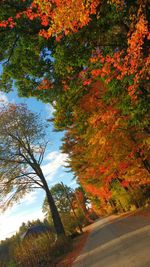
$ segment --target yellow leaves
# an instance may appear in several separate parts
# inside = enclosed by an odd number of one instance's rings
[[[60,38],[62,37],[62,33],[66,35],[70,34],[71,32],[75,32],[80,28],[81,28],[89,23],[90,19],[90,15],[96,13],[96,8],[101,0],[94,0],[96,1],[89,0],[85,2],[82,1],[84,0],[60,0],[62,1],[56,0],[51,1],[47,0],[34,0],[33,3],[38,9],[38,16],[42,19],[43,15],[47,17],[47,21],[49,21],[49,29],[46,31],[41,30],[40,34],[47,38],[48,38],[52,35],[57,35],[57,40],[60,34]]]
[[[106,143],[106,138],[104,136],[100,138],[99,141],[99,145],[105,145]]]
[[[102,147],[103,146],[106,144],[106,140],[107,140],[105,136],[103,136],[101,132],[99,132],[97,133],[93,135],[95,136],[91,136],[93,137],[89,139],[88,144],[91,145],[97,145],[97,148],[100,150]]]
[[[123,9],[125,5],[125,1],[123,0],[108,0],[107,2],[111,4],[115,4],[117,8],[117,9],[122,10]]]
[[[121,121],[121,118],[117,118],[117,120],[115,122],[115,126],[119,126]]]
[[[144,139],[143,143],[147,145],[148,145],[149,149],[150,147],[150,137],[146,137],[148,138]]]
[[[147,171],[140,165],[142,164],[138,164],[135,160],[132,162],[132,166],[129,168],[127,170],[125,174],[122,174],[122,178],[126,180],[129,180],[130,182],[134,182],[138,184],[146,184],[149,180],[150,182],[150,175],[148,175]]]
[[[117,114],[118,111],[115,109],[111,107],[109,107],[109,108],[101,117],[101,121],[105,123],[108,123],[114,119],[116,114]]]
[[[51,10],[52,6],[52,1],[42,0],[44,1],[38,0],[34,0],[34,2],[33,0],[34,4],[38,5],[43,13],[46,14],[48,14],[49,10]]]
[[[95,113],[94,115],[93,113],[93,117],[92,115],[88,120],[89,124],[94,127],[96,127],[100,121],[101,119],[101,118],[100,114]]]

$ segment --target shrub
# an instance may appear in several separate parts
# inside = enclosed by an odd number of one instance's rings
[[[67,239],[63,237],[56,240],[55,241],[55,236],[50,234],[43,234],[37,237],[31,237],[27,239],[22,242],[15,248],[14,253],[14,258],[15,262],[20,264],[16,266],[26,267],[30,266],[31,267],[46,267],[53,266],[53,264],[56,258],[68,251],[68,248],[70,248],[70,244],[68,240]]]

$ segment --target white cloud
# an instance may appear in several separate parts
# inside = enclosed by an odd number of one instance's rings
[[[46,161],[50,160],[50,161],[55,159],[59,153],[59,151],[53,151],[51,152],[46,155],[45,160],[48,160]]]
[[[68,185],[71,186],[78,186],[77,182],[75,180],[73,181]]]
[[[29,205],[34,203],[37,199],[38,192],[37,191],[33,191],[33,192],[27,194],[21,199],[20,204],[22,204]]]
[[[38,219],[42,220],[44,219],[44,215],[42,212],[41,203],[42,205],[41,200],[39,201],[38,199],[38,208],[35,202],[37,202],[38,196],[38,192],[40,191],[34,191],[32,192],[27,194],[21,199],[19,203],[15,203],[12,208],[8,208],[4,213],[0,213],[0,240],[2,240],[6,238],[6,237],[10,237],[18,231],[22,223],[25,222],[25,223],[30,220],[30,221]]]
[[[52,181],[56,173],[59,169],[60,168],[64,166],[66,161],[68,157],[67,154],[59,152],[60,151],[52,151],[54,152],[50,152],[46,157],[45,160],[49,162],[42,166],[41,165],[44,174],[47,180]]]
[[[2,240],[13,235],[19,228],[23,222],[27,222],[29,220],[35,220],[39,218],[41,220],[45,219],[44,218],[44,215],[41,210],[41,209],[34,211],[24,211],[13,214],[16,209],[16,207],[13,207],[10,211],[10,209],[5,212],[5,213],[0,215],[0,240]]]
[[[52,105],[48,104],[46,104],[46,110],[48,114],[48,116],[52,117],[55,110]]]
[[[26,222],[29,220],[34,220],[38,218],[42,220],[44,216],[41,210],[41,199],[39,199],[38,191],[37,190],[30,193],[26,194],[24,198],[20,201],[20,205],[16,204],[10,209],[8,209],[5,213],[1,214],[0,215],[0,240],[2,240],[13,235],[18,230],[22,223],[22,222]],[[67,154],[62,153],[59,151],[53,151],[49,153],[48,153],[44,160],[45,162],[42,167],[43,172],[45,176],[48,181],[52,181],[58,170],[59,172],[65,163],[66,159],[67,161]],[[40,206],[36,207],[37,201]],[[51,187],[54,183],[52,182]],[[35,206],[35,210],[34,208],[33,206]],[[41,193],[40,196],[41,198]]]

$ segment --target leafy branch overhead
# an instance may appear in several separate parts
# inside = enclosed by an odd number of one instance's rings
[[[18,1],[2,0],[0,15],[0,51],[0,60],[3,65],[1,76],[0,89],[6,92],[12,91],[14,82],[20,96],[28,97],[33,96],[47,103],[51,103],[54,108],[54,125],[56,130],[65,130],[65,135],[62,146],[62,150],[69,155],[69,164],[77,179],[89,195],[94,204],[96,209],[106,213],[110,210],[128,210],[135,206],[145,205],[149,197],[150,170],[149,147],[149,78],[149,42],[148,19],[148,1],[98,0],[94,1],[90,0],[85,1],[79,0],[48,1],[34,0]],[[16,155],[15,160],[23,160],[20,155]],[[27,156],[24,149],[18,153],[23,153]],[[30,177],[25,177],[27,183]],[[38,161],[42,161],[42,154]],[[31,189],[31,182],[27,187]],[[14,170],[20,171],[19,167]],[[3,147],[3,156],[5,155]]]

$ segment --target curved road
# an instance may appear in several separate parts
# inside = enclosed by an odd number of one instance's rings
[[[95,223],[90,226],[91,230],[86,244],[81,253],[75,261],[72,267],[150,267],[150,211],[141,212],[141,211],[137,213],[120,216],[110,216],[106,218],[97,220]]]

